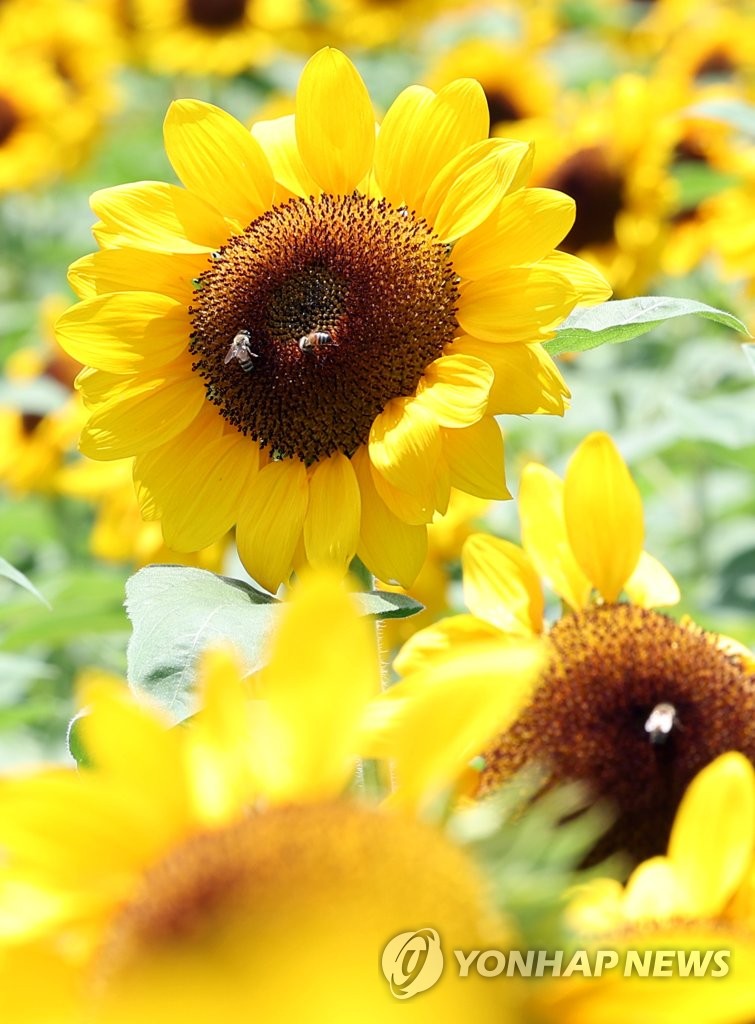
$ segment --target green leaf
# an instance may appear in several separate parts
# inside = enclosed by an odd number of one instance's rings
[[[50,610],[51,606],[47,599],[42,595],[26,576],[4,559],[0,557],[0,574],[14,582],[25,589],[34,596]]]
[[[685,115],[721,121],[735,128],[750,137],[755,138],[755,106],[739,100],[729,99],[719,99],[706,101],[687,108],[681,112]]]
[[[695,300],[660,296],[642,296],[630,299],[611,301],[593,307],[576,309],[564,322],[558,330],[556,337],[544,345],[550,356],[589,350],[607,343],[621,343],[638,337],[667,321],[690,315],[696,315],[722,324],[744,334],[749,334],[745,325],[733,315]]]
[[[755,372],[755,343],[744,343],[742,348],[753,372]]]
[[[44,376],[28,380],[18,381],[0,377],[0,406],[33,415],[44,416],[62,407],[70,398],[71,394],[70,390],[51,377]]]
[[[262,666],[264,652],[278,616],[280,601],[244,582],[191,567],[155,564],[141,570],[128,580],[126,586],[126,609],[134,627],[127,654],[129,683],[135,688],[146,692],[166,710],[175,723],[195,713],[193,692],[198,658],[205,648],[215,643],[230,642],[238,649],[245,673],[251,673]]]
[[[367,593],[359,593],[355,595],[362,612],[366,616],[377,619],[388,619],[409,617],[422,611],[424,606],[405,594],[386,591],[371,591]]]

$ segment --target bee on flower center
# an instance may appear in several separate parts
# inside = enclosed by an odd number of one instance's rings
[[[302,352],[310,352],[319,347],[334,344],[335,340],[331,333],[324,331],[311,331],[298,339],[298,346]]]
[[[254,368],[254,360],[258,358],[258,354],[251,350],[251,336],[249,331],[245,330],[240,330],[233,339],[224,359],[224,364],[230,363],[232,359],[236,359],[239,363],[244,372],[248,373]]]
[[[675,726],[678,726],[678,718],[676,709],[671,703],[661,702],[654,707],[644,725],[644,729],[648,734],[651,744],[658,745],[665,743]]]

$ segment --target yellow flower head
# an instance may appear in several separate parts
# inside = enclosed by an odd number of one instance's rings
[[[219,109],[197,101],[178,101],[164,122],[167,152],[185,188],[150,181],[108,189],[92,196],[101,251],[74,264],[70,279],[83,301],[64,314],[57,326],[62,345],[88,366],[78,383],[92,414],[80,444],[86,455],[106,460],[136,455],[135,477],[144,515],[161,519],[166,541],[174,550],[194,550],[209,544],[235,523],[241,559],[254,578],[273,590],[304,562],[348,564],[355,554],[381,579],[409,584],[425,559],[427,522],[447,507],[451,486],[487,499],[506,497],[502,441],[495,413],[563,412],[564,381],[540,344],[578,302],[595,302],[609,294],[603,279],[577,258],[552,250],[574,219],[573,202],[556,192],[525,188],[532,153],[525,143],[488,138],[489,117],[482,88],[471,80],[456,81],[437,92],[412,86],[388,110],[378,133],[367,90],[353,65],[337,50],[323,49],[308,62],[298,87],[295,115],[245,128]]]
[[[576,778],[589,784],[594,794],[612,802],[618,817],[592,855],[595,860],[618,847],[641,859],[664,850],[676,807],[693,775],[723,751],[738,750],[755,757],[755,689],[752,658],[741,646],[684,621],[678,622],[652,609],[679,601],[678,587],[665,569],[643,550],[642,504],[638,490],[612,440],[598,432],[585,439],[570,460],[564,481],[542,466],[527,466],[522,475],[520,506],[524,547],[480,534],[469,537],[462,551],[465,600],[472,614],[454,616],[414,635],[395,660],[399,671],[420,670],[453,647],[543,633],[545,601],[540,578],[545,577],[569,610],[547,631],[550,657],[532,701],[509,729],[501,733],[486,752],[478,790],[487,794],[530,762],[543,767],[545,785]]]
[[[230,1019],[300,1020],[312,1006],[333,1022],[390,1020],[403,1010],[376,969],[382,948],[397,933],[433,926],[451,947],[490,948],[508,940],[505,924],[490,904],[485,882],[472,862],[439,831],[407,812],[454,781],[470,756],[532,686],[541,660],[532,644],[513,652],[504,667],[487,650],[447,663],[433,680],[413,677],[390,690],[393,725],[390,738],[368,723],[380,715],[374,628],[357,613],[338,576],[326,574],[303,580],[284,609],[266,667],[245,681],[228,651],[209,652],[202,665],[201,710],[185,727],[169,729],[161,717],[113,680],[94,678],[82,692],[89,713],[76,725],[91,764],[78,772],[58,768],[0,781],[0,970],[4,1008],[17,1019],[112,1023],[148,1019],[206,1021],[219,1011]],[[461,984],[449,973],[417,1009],[417,1021],[458,1021],[470,1004],[482,1021],[510,1020],[507,998],[485,981]],[[395,810],[345,794],[357,756],[370,743],[396,765]],[[475,722],[458,729],[461,702],[473,703]],[[39,969],[45,970],[45,986],[31,984]]]

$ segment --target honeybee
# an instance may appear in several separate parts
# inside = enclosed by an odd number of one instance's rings
[[[326,331],[311,331],[298,339],[298,346],[302,352],[308,352],[312,351],[317,347],[330,345],[334,343],[333,335]]]
[[[240,330],[233,339],[227,353],[224,358],[224,364],[228,364],[233,359],[237,359],[244,372],[248,373],[254,368],[254,360],[258,358],[258,354],[252,351],[250,346],[251,338],[250,332],[246,330]]]
[[[666,702],[661,702],[654,707],[643,727],[649,736],[650,742],[655,745],[664,744],[674,727],[679,725],[676,708],[671,704]]]

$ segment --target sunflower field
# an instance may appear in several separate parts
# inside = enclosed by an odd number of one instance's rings
[[[0,15],[0,1024],[210,1024],[215,1021],[335,1024],[753,1024],[755,1015],[755,340],[755,10],[744,0],[4,0]]]

